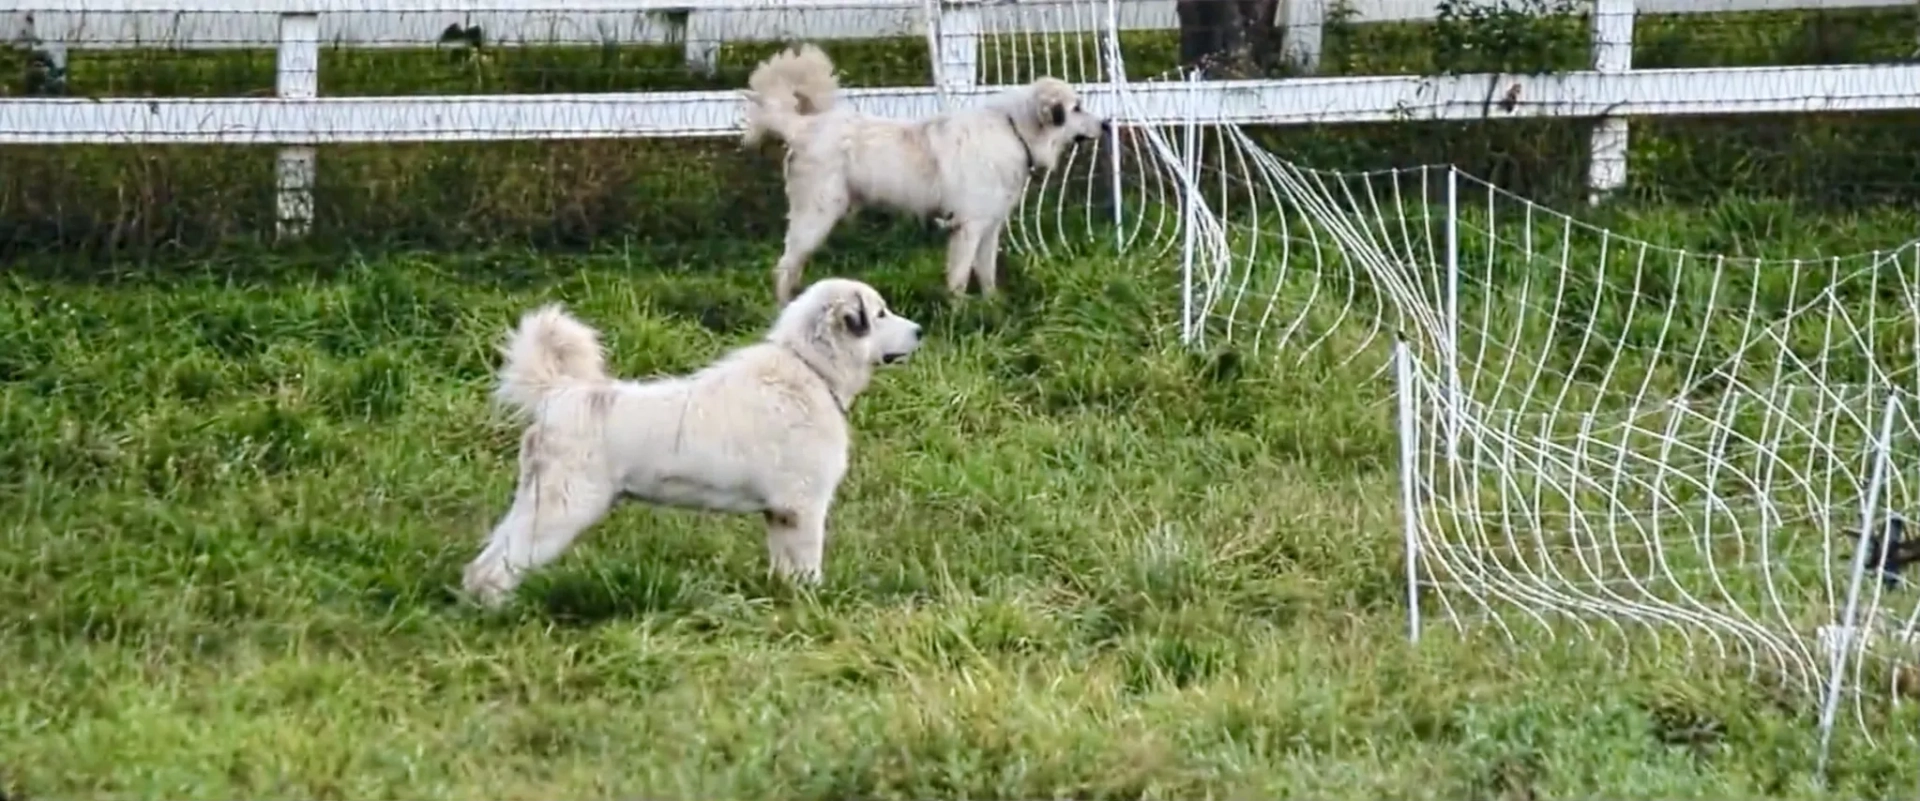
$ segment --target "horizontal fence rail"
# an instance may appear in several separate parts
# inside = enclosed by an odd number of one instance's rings
[[[740,131],[740,97],[733,91],[394,97],[319,97],[323,47],[419,47],[437,43],[449,25],[482,25],[494,45],[682,44],[690,69],[712,70],[720,42],[920,36],[933,53],[930,87],[848,90],[853,105],[887,116],[923,116],[996,90],[981,86],[981,32],[1085,32],[1113,38],[1123,31],[1178,28],[1173,0],[1088,0],[1077,14],[1024,14],[1048,4],[943,0],[71,0],[35,0],[0,12],[0,36],[64,63],[68,50],[272,47],[278,52],[274,98],[93,98],[29,97],[0,99],[0,145],[130,144],[283,145],[278,175],[282,233],[299,234],[310,223],[316,145],[344,143],[437,142],[727,136]],[[1588,184],[1596,198],[1625,185],[1629,117],[1906,110],[1920,108],[1920,65],[1900,65],[1632,70],[1634,23],[1638,15],[1913,6],[1916,0],[1590,0],[1591,70],[1545,75],[1483,74],[1124,83],[1124,76],[1079,86],[1092,107],[1127,111],[1122,124],[1310,124],[1557,117],[1595,119]],[[1437,0],[1283,0],[1284,48],[1309,70],[1319,61],[1323,23],[1336,11],[1350,23],[1434,20]]]
[[[123,49],[136,42],[149,46],[189,49],[265,48],[278,45],[277,14],[310,13],[322,15],[319,36],[322,43],[355,48],[409,48],[435,45],[449,24],[483,27],[496,45],[687,45],[692,50],[705,41],[750,42],[801,39],[861,39],[926,35],[922,0],[879,0],[859,4],[872,13],[854,15],[817,13],[824,8],[845,9],[849,3],[763,2],[750,4],[689,1],[564,2],[544,0],[458,2],[311,0],[272,3],[267,0],[210,0],[206,2],[123,0],[32,0],[31,5],[0,12],[0,40],[18,41],[28,37],[72,49]],[[1914,0],[1640,0],[1639,14],[1689,14],[1913,6]],[[1431,21],[1438,16],[1438,0],[1353,0],[1347,4],[1352,24]],[[1179,26],[1174,0],[1115,0],[1119,30],[1174,30]],[[1066,30],[1074,21],[1019,14],[1017,1],[984,4],[980,14],[995,30],[1046,33]],[[1323,22],[1330,5],[1323,0],[1293,14],[1292,21]]]
[[[1198,86],[1164,81],[1129,85],[1132,109],[1122,125],[1170,125],[1196,119],[1205,123],[1281,125],[1536,118],[1541,117],[1657,116],[1882,111],[1920,107],[1914,91],[1888,91],[1893,86],[1920,87],[1920,65],[1864,65],[1843,67],[1749,68],[1523,75],[1386,76],[1204,82]],[[34,99],[0,101],[0,144],[123,144],[146,143],[244,145],[531,140],[728,136],[739,133],[740,95],[726,91],[583,94],[235,99],[166,98]],[[914,117],[938,113],[944,106],[940,91],[930,88],[846,89],[851,106],[883,116]],[[1102,84],[1080,85],[1085,102],[1094,108],[1118,108],[1112,87]],[[947,101],[963,103],[1001,91],[988,86],[948,94]]]

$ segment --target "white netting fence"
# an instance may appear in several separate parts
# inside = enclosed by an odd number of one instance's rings
[[[1197,347],[1232,347],[1297,361],[1332,349],[1340,362],[1367,360],[1389,381],[1388,345],[1398,332],[1408,345],[1410,547],[1424,626],[1489,629],[1518,646],[1535,639],[1605,638],[1624,659],[1643,649],[1673,648],[1791,690],[1823,710],[1823,737],[1843,713],[1871,740],[1913,676],[1920,589],[1910,587],[1905,562],[1919,551],[1905,525],[1920,492],[1920,394],[1913,348],[1920,330],[1920,244],[1895,242],[1857,254],[1762,258],[1683,250],[1596,227],[1444,166],[1342,174],[1292,165],[1238,127],[1189,124],[1130,128],[1123,152],[1121,214],[1094,210],[1102,164],[1071,164],[1031,196],[1014,243],[1037,253],[1111,236],[1130,252],[1180,265],[1182,336]],[[1083,194],[1072,204],[1065,188],[1077,177]]]
[[[1187,332],[1196,345],[1241,347],[1297,360],[1326,348],[1388,368],[1385,345],[1399,332],[1407,343],[1414,549],[1419,598],[1433,625],[1487,627],[1520,646],[1531,638],[1612,637],[1625,657],[1639,648],[1679,647],[1802,692],[1831,713],[1845,706],[1870,738],[1901,681],[1910,681],[1920,597],[1908,584],[1905,517],[1915,508],[1920,450],[1913,400],[1920,385],[1912,348],[1920,331],[1920,246],[1913,242],[1853,255],[1794,258],[1733,257],[1671,248],[1597,228],[1446,167],[1342,174],[1300,168],[1273,155],[1236,128],[1172,129],[1145,149],[1161,166],[1127,178],[1134,185],[1200,194],[1159,230],[1142,220],[1127,230],[1182,258]]]

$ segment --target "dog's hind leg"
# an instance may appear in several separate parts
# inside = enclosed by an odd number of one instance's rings
[[[531,503],[517,500],[495,527],[485,548],[466,566],[463,577],[463,586],[466,592],[486,607],[498,607],[518,583],[518,577],[508,564],[507,557],[513,541],[528,538],[532,520]]]
[[[821,506],[796,509],[776,509],[765,512],[771,572],[792,581],[808,584],[816,583],[821,579],[824,547],[826,507]]]
[[[973,220],[960,220],[953,228],[948,245],[946,273],[946,282],[949,292],[955,296],[963,296],[967,289],[969,279],[974,273],[974,263],[987,227]]]
[[[498,606],[517,587],[526,573],[554,560],[586,529],[601,519],[610,510],[615,494],[604,482],[580,476],[555,476],[535,465],[523,471],[523,480],[511,508],[495,528],[485,549],[466,567],[462,585],[486,606]]]
[[[780,306],[785,306],[795,294],[806,261],[825,241],[837,223],[847,212],[850,206],[848,199],[843,195],[809,198],[807,203],[794,203],[790,213],[783,252],[775,267],[776,298]]]
[[[1004,221],[997,221],[988,225],[980,240],[973,262],[972,273],[983,296],[991,297],[997,294],[997,259],[1000,245],[1001,233],[1004,228]]]

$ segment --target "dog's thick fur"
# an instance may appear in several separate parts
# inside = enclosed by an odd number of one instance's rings
[[[849,406],[867,386],[876,366],[904,359],[919,347],[921,326],[892,312],[876,290],[855,280],[827,279],[816,283],[780,313],[765,341],[739,349],[695,374],[641,382],[614,379],[608,374],[598,334],[553,304],[525,315],[505,346],[496,396],[531,421],[520,443],[518,483],[512,505],[464,574],[464,588],[484,604],[497,605],[518,585],[526,572],[556,559],[578,535],[601,519],[622,496],[664,506],[765,515],[772,571],[809,584],[820,578],[828,512],[849,460]]]
[[[1048,76],[975,106],[912,122],[868,116],[839,103],[839,89],[832,62],[818,47],[808,44],[772,56],[753,71],[747,88],[744,143],[751,148],[772,137],[786,145],[785,179],[790,214],[783,252],[775,268],[776,298],[787,304],[810,255],[820,247],[839,220],[861,205],[872,205],[939,220],[949,231],[945,281],[952,294],[963,294],[971,277],[986,296],[997,292],[997,259],[1002,228],[1018,202],[1032,169],[1053,170],[1066,147],[1104,134],[1110,122],[1083,109],[1073,88]]]

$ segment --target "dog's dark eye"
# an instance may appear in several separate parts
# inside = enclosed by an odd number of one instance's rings
[[[880,319],[886,319],[889,315],[889,311],[886,309],[881,309],[876,316],[876,317]]]
[[[1073,109],[1074,113],[1082,113],[1082,107],[1077,103]]]

